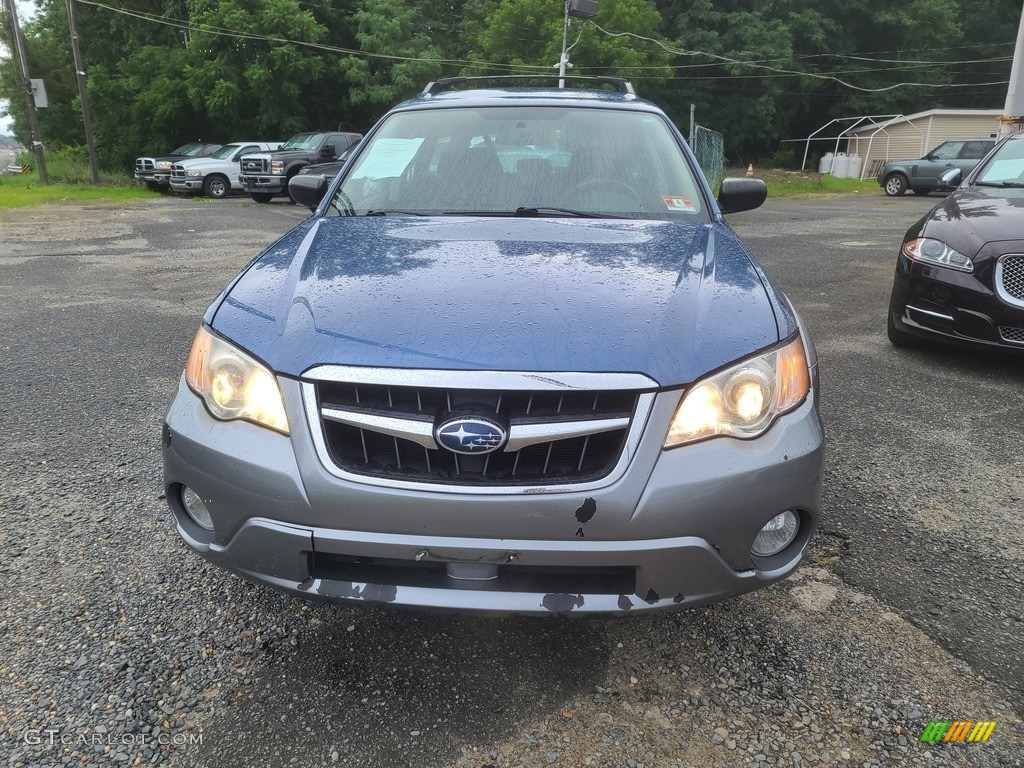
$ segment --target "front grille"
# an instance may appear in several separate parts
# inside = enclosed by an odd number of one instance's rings
[[[1019,306],[1024,306],[1024,254],[1008,254],[1003,256],[998,260],[996,270],[996,289],[1000,296],[1009,303]]]
[[[144,158],[139,158],[136,162],[136,170],[141,171],[151,171],[155,170],[155,164],[153,160]]]
[[[1019,344],[1024,345],[1024,328],[1016,327],[1011,327],[999,326],[999,332],[1003,341],[1014,344]]]
[[[172,168],[172,172],[171,174],[172,178],[181,179],[186,179],[186,172],[184,167],[181,163],[176,163]]]
[[[268,167],[265,167],[264,159],[257,157],[243,157],[240,162],[240,166],[242,174],[265,173],[268,171]]]
[[[324,381],[315,383],[315,414],[328,460],[346,472],[378,478],[426,483],[480,486],[557,485],[586,483],[606,477],[618,464],[631,429],[641,395],[635,390],[537,390],[463,389]],[[549,430],[553,439],[540,438],[513,450],[498,450],[482,455],[457,454],[433,443],[432,429],[454,411],[468,411],[494,416],[508,424],[510,436],[518,429]],[[419,436],[396,434],[402,430],[367,427],[361,423],[341,423],[333,413],[419,426]],[[558,436],[560,428],[574,434]]]

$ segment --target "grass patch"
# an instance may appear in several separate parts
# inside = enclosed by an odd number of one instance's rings
[[[44,186],[40,184],[37,172],[25,175],[4,174],[0,176],[0,209],[10,209],[46,205],[101,201],[124,202],[142,199],[152,199],[161,197],[158,193],[124,179],[101,176],[101,187],[88,184],[53,183]]]
[[[882,190],[874,178],[862,180],[854,178],[841,178],[809,171],[791,171],[775,169],[755,169],[753,175],[764,180],[768,187],[768,198],[807,198],[832,194],[881,194]],[[727,170],[726,176],[746,176],[746,169],[733,168]]]

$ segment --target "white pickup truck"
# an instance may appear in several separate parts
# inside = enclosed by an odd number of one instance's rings
[[[173,192],[184,194],[199,194],[218,199],[226,196],[232,191],[239,191],[243,189],[239,181],[240,166],[239,161],[243,154],[261,151],[271,151],[280,147],[280,142],[238,141],[225,145],[208,157],[184,159],[173,164],[170,180],[170,186]]]

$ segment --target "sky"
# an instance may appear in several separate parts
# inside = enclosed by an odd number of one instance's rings
[[[34,15],[35,11],[35,3],[30,0],[17,0],[17,7],[19,22],[22,25]],[[4,116],[0,116],[0,134],[11,135],[13,131],[11,127],[11,118]],[[4,46],[0,45],[0,55],[7,57],[9,53]],[[6,100],[0,99],[0,107],[6,107]]]

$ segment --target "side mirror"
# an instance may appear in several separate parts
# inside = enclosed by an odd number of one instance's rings
[[[319,156],[324,157],[335,157],[335,144],[325,144],[320,148],[319,152]]]
[[[940,174],[939,179],[939,186],[942,188],[955,188],[961,183],[962,177],[962,169],[958,168],[952,168]]]
[[[767,187],[763,180],[754,178],[724,178],[721,184],[720,191],[717,199],[722,212],[726,214],[755,209],[761,206],[767,198]]]
[[[331,180],[324,175],[307,174],[309,175],[295,175],[288,181],[288,192],[293,200],[314,210],[318,207],[325,194]]]

